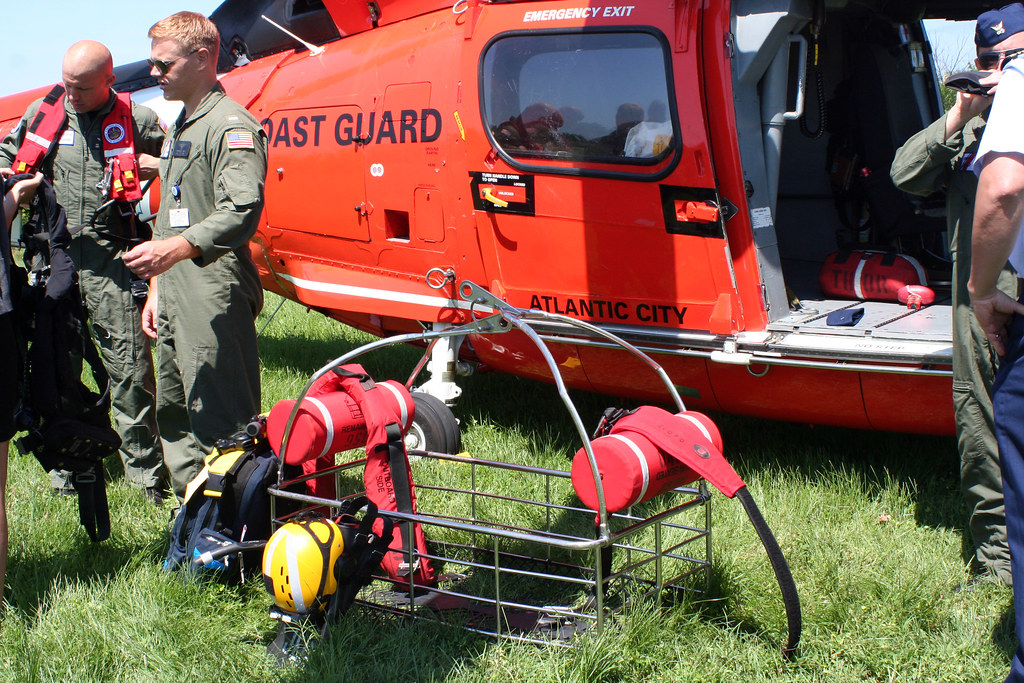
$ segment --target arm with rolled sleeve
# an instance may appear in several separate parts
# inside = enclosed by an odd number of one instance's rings
[[[950,186],[953,174],[953,161],[975,144],[975,138],[983,122],[981,118],[991,105],[991,97],[960,92],[956,94],[956,99],[950,110],[924,130],[913,136],[897,151],[890,169],[890,178],[899,189],[909,193],[925,196]],[[965,135],[964,130],[969,127],[969,134]]]

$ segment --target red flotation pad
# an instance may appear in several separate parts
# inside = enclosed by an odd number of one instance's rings
[[[826,259],[819,274],[819,285],[824,295],[833,298],[887,301],[897,301],[900,289],[908,285],[927,285],[925,270],[914,257],[894,253],[859,251],[839,251],[831,254]]]
[[[704,477],[731,498],[743,483],[722,456],[722,440],[718,429],[711,419],[702,413],[687,411],[673,415],[660,408],[645,406],[615,422],[609,434],[594,439],[591,444],[604,490],[606,507],[609,513],[613,513]],[[580,448],[574,457],[570,475],[574,489],[584,504],[591,509],[598,510],[597,492],[591,467],[585,449]]]

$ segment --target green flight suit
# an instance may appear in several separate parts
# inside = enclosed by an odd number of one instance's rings
[[[890,175],[898,189],[925,196],[945,187],[948,231],[953,264],[953,398],[961,467],[961,486],[970,514],[970,527],[976,549],[974,566],[989,570],[1006,584],[1012,585],[1005,521],[1001,475],[994,429],[991,389],[997,365],[997,356],[972,312],[967,285],[970,274],[972,225],[977,176],[967,168],[977,150],[985,125],[983,116],[973,119],[947,140],[945,136],[946,115],[907,141],[896,153]],[[998,288],[1016,298],[1017,288],[1015,273],[1008,265],[1000,276]]]
[[[154,231],[154,240],[180,235],[201,251],[197,258],[179,262],[157,278],[157,407],[164,457],[175,493],[182,498],[187,484],[199,472],[217,440],[232,436],[260,411],[260,370],[254,321],[263,304],[263,291],[248,245],[262,214],[267,158],[266,136],[261,126],[244,108],[226,96],[219,85],[206,95],[190,117],[180,116],[168,134],[160,159],[161,203]]]
[[[156,426],[154,372],[150,340],[141,329],[141,312],[130,292],[130,272],[117,256],[131,245],[110,235],[123,235],[122,223],[115,207],[98,215],[95,228],[85,228],[73,239],[69,252],[78,271],[80,289],[89,314],[93,335],[110,378],[110,394],[115,428],[122,439],[121,457],[128,481],[138,487],[161,487],[163,461]],[[113,90],[107,104],[96,112],[77,114],[65,98],[66,126],[55,149],[44,163],[43,172],[52,179],[58,202],[65,208],[69,229],[89,221],[104,200],[98,188],[105,166],[103,147],[103,122],[116,100]],[[165,136],[158,117],[151,109],[132,104],[134,146],[136,152],[158,156]],[[41,104],[40,100],[31,104],[18,126],[0,143],[0,166],[10,166],[25,136],[27,122],[33,119]],[[54,475],[51,482],[58,488],[64,484],[65,477]]]

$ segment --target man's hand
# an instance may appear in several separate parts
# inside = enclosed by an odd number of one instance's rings
[[[992,103],[992,97],[988,95],[983,95],[961,92],[957,92],[956,100],[947,114],[946,123],[946,140],[963,129],[968,122],[988,109]],[[986,82],[991,76],[981,82]]]
[[[11,191],[14,195],[13,200],[16,204],[21,205],[27,204],[34,197],[35,193],[42,181],[43,177],[42,173],[36,172],[33,178],[20,181],[13,186]],[[0,180],[5,180],[16,174],[11,167],[0,168]]]
[[[153,339],[157,339],[157,321],[158,299],[158,278],[155,277],[150,280],[148,297],[141,313],[141,324],[143,332],[149,337]]]
[[[121,255],[123,262],[136,276],[148,280],[167,271],[174,265],[180,261],[198,256],[200,251],[179,234],[166,239],[145,241]]]
[[[137,156],[137,161],[140,179],[146,181],[151,179],[157,176],[159,159],[149,154],[142,153]]]
[[[34,197],[43,179],[43,174],[40,172],[36,172],[33,177],[19,181],[11,188],[11,193],[14,197],[14,201],[19,205],[25,205]]]
[[[1003,73],[1002,70],[993,70],[988,72],[988,75],[980,79],[979,83],[984,86],[991,86],[987,96],[991,100],[1001,79]]]
[[[34,195],[43,179],[43,175],[37,172],[34,177],[21,180],[14,184],[10,191],[2,197],[5,225],[0,225],[0,229],[5,230],[9,228],[17,211],[18,206],[30,200]],[[10,169],[0,169],[0,177],[10,177],[10,173],[4,174],[2,170]]]
[[[1000,357],[1005,356],[1006,351],[1004,342],[1007,338],[1009,323],[1014,314],[1024,315],[1024,304],[1020,303],[1001,291],[997,290],[990,295],[983,297],[976,297],[972,295],[972,308],[987,337]]]

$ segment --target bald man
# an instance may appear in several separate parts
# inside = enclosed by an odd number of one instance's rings
[[[137,174],[143,179],[154,177],[164,133],[156,114],[148,108],[120,103],[112,87],[115,79],[111,54],[102,43],[85,40],[70,46],[62,62],[63,93],[55,92],[31,104],[19,124],[0,144],[0,167],[10,167],[32,147],[32,137],[26,145],[26,132],[43,107],[44,117],[56,117],[52,144],[37,168],[51,179],[59,202],[65,208],[69,228],[95,221],[76,235],[69,251],[78,271],[80,289],[90,317],[93,335],[109,375],[114,425],[123,441],[120,453],[127,480],[157,504],[164,498],[165,478],[155,416],[155,380],[150,344],[140,325],[143,290],[136,281],[133,297],[133,277],[118,255],[132,248],[143,235],[130,203],[118,200],[117,186],[104,178],[113,165],[107,157],[133,143],[138,162]],[[72,492],[66,476],[55,472],[50,475],[55,492]],[[52,107],[45,100],[60,96]],[[47,129],[36,124],[36,132]]]

